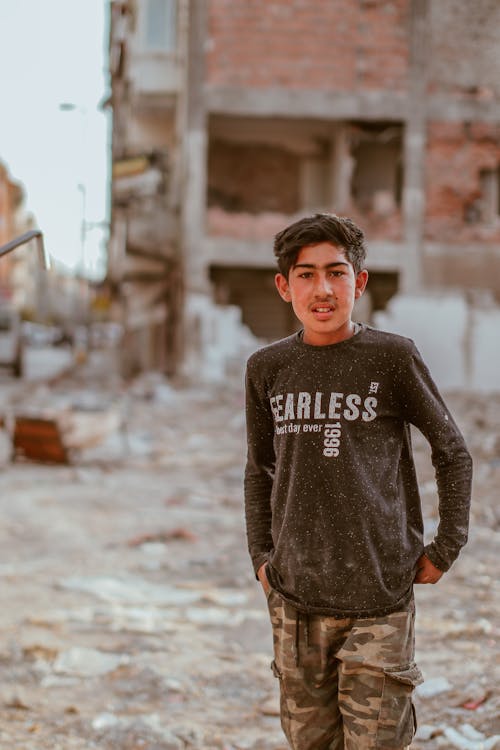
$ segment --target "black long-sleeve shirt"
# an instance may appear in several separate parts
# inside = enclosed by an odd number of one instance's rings
[[[262,349],[251,356],[247,366],[246,391],[248,455],[245,476],[245,508],[248,543],[255,571],[267,560],[267,574],[272,585],[300,610],[341,617],[382,615],[405,607],[410,597],[418,558],[424,551],[437,568],[446,572],[467,540],[472,461],[461,436],[412,340],[363,326],[356,335],[337,344],[317,347],[303,343],[300,332]],[[411,448],[410,423],[419,428],[431,445],[439,498],[439,526],[434,540],[424,550],[422,512]]]

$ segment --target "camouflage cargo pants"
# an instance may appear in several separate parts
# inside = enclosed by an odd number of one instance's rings
[[[414,687],[422,681],[421,673],[414,661],[414,609],[379,617],[355,619],[341,619],[300,613],[271,589],[268,602],[273,630],[274,652],[273,671],[280,683],[281,723],[292,750],[402,750],[410,744],[416,725],[411,697]]]

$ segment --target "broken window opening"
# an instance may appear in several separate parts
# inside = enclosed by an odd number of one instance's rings
[[[244,117],[215,115],[210,118],[207,180],[208,184],[208,205],[210,209],[218,208],[227,213],[270,213],[292,215],[302,211],[327,210],[337,209],[340,202],[345,206],[348,189],[340,189],[338,183],[347,183],[350,177],[342,160],[348,149],[347,139],[343,140],[345,124],[338,121],[307,118],[302,119],[288,118]],[[339,192],[343,200],[339,202]]]
[[[292,214],[301,209],[299,190],[300,158],[286,149],[270,145],[232,143],[218,139],[210,141],[208,159],[208,187],[207,198],[208,206],[221,208],[229,213],[246,212],[256,214],[262,212],[275,212]]]
[[[351,181],[351,196],[358,209],[364,213],[384,216],[392,214],[400,209],[402,197],[403,173],[402,126],[394,123],[375,123],[358,122],[352,123],[350,136],[351,146],[351,153],[355,163]]]
[[[175,52],[176,44],[176,0],[147,0],[145,24],[144,42],[147,49],[151,51],[167,52],[170,53]]]
[[[317,152],[315,155],[305,156],[300,160],[300,210],[315,211],[328,210],[330,200],[331,166],[330,160],[331,148],[331,142],[317,139]]]
[[[392,271],[374,271],[370,270],[369,284],[367,289],[370,293],[371,298],[372,312],[382,311],[386,309],[388,304],[393,296],[397,294],[399,290],[399,276],[398,272]]]
[[[241,309],[242,321],[257,337],[271,341],[287,336],[301,326],[295,317],[291,306],[281,300],[276,290],[274,282],[275,270],[260,268],[212,265],[210,269],[210,279],[213,285],[214,300],[216,304],[229,305],[235,305]]]

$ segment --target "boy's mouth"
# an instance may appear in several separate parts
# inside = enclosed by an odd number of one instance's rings
[[[330,318],[335,309],[333,305],[326,303],[321,304],[317,303],[310,307],[311,312],[317,320],[326,320]]]
[[[333,312],[335,308],[334,305],[327,303],[316,303],[310,307],[311,311],[315,313],[319,313],[320,314]]]

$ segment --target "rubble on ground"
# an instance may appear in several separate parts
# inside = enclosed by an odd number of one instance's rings
[[[246,548],[242,508],[242,473],[245,451],[242,384],[238,377],[222,384],[179,387],[152,373],[127,386],[117,381],[93,381],[87,371],[84,382],[75,374],[44,393],[45,408],[86,402],[88,407],[116,408],[123,421],[100,442],[84,447],[69,465],[6,460],[0,474],[2,512],[0,578],[2,592],[0,662],[2,669],[0,747],[28,750],[136,749],[285,750],[286,744],[279,725],[277,687],[270,668],[272,642],[265,601],[252,572]],[[499,700],[495,692],[494,658],[498,643],[497,552],[500,533],[497,500],[500,475],[500,397],[454,394],[448,398],[475,456],[475,478],[470,541],[459,560],[437,586],[417,587],[417,658],[426,679],[415,695],[420,728],[411,748],[476,750],[499,747]],[[424,440],[414,436],[427,533],[438,525],[432,467]]]

